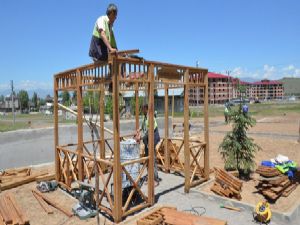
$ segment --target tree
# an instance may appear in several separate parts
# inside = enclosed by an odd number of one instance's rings
[[[239,172],[241,177],[250,173],[251,170],[254,169],[255,164],[254,160],[255,156],[255,153],[261,149],[258,145],[254,143],[253,138],[247,137],[247,132],[249,128],[255,126],[256,120],[248,113],[244,113],[242,109],[242,103],[240,103],[237,109],[230,109],[228,121],[229,123],[233,123],[233,130],[227,133],[219,147],[219,151],[223,158],[225,162],[225,169],[237,169]],[[243,89],[240,89],[240,99],[242,95]]]
[[[4,95],[0,95],[0,102],[4,102]]]
[[[134,97],[133,96],[130,100],[130,106],[132,114],[135,115],[136,105],[136,98]],[[141,110],[143,102],[143,97],[139,97],[138,99],[139,105],[139,116],[142,112]]]
[[[72,95],[72,103],[76,105],[77,105],[77,91],[74,91]]]
[[[34,105],[34,108],[37,109],[38,103],[38,97],[36,92],[33,93],[32,101]]]
[[[62,94],[62,103],[65,105],[69,106],[70,104],[70,96],[69,92],[65,90]]]
[[[112,100],[112,96],[108,96],[106,99],[105,108],[104,112],[105,114],[109,114],[110,116],[111,119],[113,115],[112,116],[113,112],[113,107]]]
[[[27,91],[24,90],[20,90],[18,94],[18,96],[20,103],[20,107],[21,113],[23,109],[28,109],[28,105],[29,99]]]
[[[85,109],[88,109],[88,112],[91,113],[98,113],[99,111],[99,104],[100,96],[99,92],[87,91],[89,92],[86,92],[83,98],[83,104]]]

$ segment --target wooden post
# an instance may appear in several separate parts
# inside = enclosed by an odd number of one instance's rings
[[[149,155],[148,174],[148,196],[149,202],[152,206],[155,202],[154,187],[154,150],[155,152],[154,145],[154,67],[152,63],[149,67],[149,75],[148,94],[149,98],[148,105],[148,121],[149,125],[148,134],[148,149]]]
[[[83,108],[82,91],[82,87],[80,86],[82,81],[82,78],[80,70],[78,70],[76,71],[77,75],[77,82],[76,86],[77,92],[77,115],[78,139],[77,151],[78,153],[78,162],[77,167],[78,165],[78,179],[81,181],[83,181],[84,177],[83,171],[84,173],[82,153],[83,153],[83,118],[82,120],[83,114]]]
[[[135,86],[135,114],[136,126],[136,130],[140,129],[139,128],[139,94],[138,85],[139,85],[136,81]]]
[[[188,86],[189,78],[189,71],[187,68],[184,74],[184,155],[185,161],[184,159],[185,179],[185,187],[184,189],[186,193],[188,193],[190,189],[190,158],[189,139],[189,84]]]
[[[56,78],[54,76],[54,141],[55,159],[55,164],[56,180],[57,182],[60,181],[61,174],[60,167],[60,160],[57,148],[59,143],[58,128],[58,91],[58,87]]]
[[[165,141],[164,145],[165,151],[164,153],[165,157],[165,168],[169,173],[170,169],[170,152],[168,147],[169,129],[169,118],[168,101],[168,84],[165,84],[165,88],[164,86],[165,92],[165,111]]]
[[[299,136],[298,141],[300,144],[300,120],[299,123]]]
[[[104,100],[105,96],[104,83],[101,83],[100,86],[100,101],[99,105],[100,109],[99,108],[100,114],[100,157],[101,159],[105,159],[105,141],[104,124],[104,107],[105,109]]]
[[[120,153],[120,132],[119,109],[119,82],[118,63],[116,57],[113,57],[112,62],[113,62],[112,67],[112,72],[111,70],[112,75],[113,89],[113,119],[114,141],[114,166],[113,170],[114,188],[114,206],[113,210],[114,220],[116,222],[120,222],[122,218],[122,193],[121,172]]]
[[[172,98],[172,123],[175,123],[174,122],[174,91],[173,89]],[[172,124],[172,125],[173,125],[174,124]]]
[[[204,82],[205,84],[204,93],[205,91],[204,96],[204,137],[206,145],[205,147],[204,156],[204,173],[205,179],[209,179],[209,140],[209,120],[208,113],[209,115],[208,102],[208,94],[209,90],[208,85],[208,75],[207,70],[205,75]]]

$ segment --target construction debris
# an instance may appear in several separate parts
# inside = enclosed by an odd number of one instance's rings
[[[276,201],[280,196],[286,197],[290,195],[296,188],[298,184],[297,182],[290,181],[287,175],[275,175],[271,177],[271,173],[267,173],[269,177],[265,177],[261,176],[258,184],[256,187],[258,190],[260,192],[267,198],[273,201]]]
[[[184,224],[187,225],[201,224],[220,225],[226,225],[227,223],[228,222],[222,220],[211,218],[212,217],[199,216],[191,214],[190,213],[177,211],[177,209],[176,208],[168,207],[164,207],[148,214],[142,218],[138,220],[137,221],[137,225],[161,225],[165,224],[180,225]]]
[[[0,196],[0,224],[6,225],[10,224],[15,225],[23,225],[30,224],[29,220],[23,211],[17,203],[13,194],[11,193],[5,193]]]
[[[212,187],[211,186],[211,191],[219,195],[230,198],[234,198],[238,200],[241,200],[241,194],[240,194],[242,186],[242,181],[241,181],[237,178],[224,170],[218,168],[214,168],[215,170],[215,181]]]

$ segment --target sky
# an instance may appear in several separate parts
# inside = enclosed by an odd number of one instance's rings
[[[15,90],[46,90],[52,94],[53,74],[92,62],[88,55],[91,36],[95,21],[99,16],[104,15],[108,4],[115,3],[119,10],[117,19],[114,25],[115,36],[120,50],[140,48],[140,55],[146,59],[184,65],[196,66],[197,60],[199,66],[214,72],[225,73],[230,70],[230,75],[238,78],[269,79],[279,79],[283,77],[300,77],[300,1],[296,0],[187,0],[183,1],[175,0],[126,0],[120,1],[79,0],[0,0],[0,93],[9,88],[10,80],[14,80]]]

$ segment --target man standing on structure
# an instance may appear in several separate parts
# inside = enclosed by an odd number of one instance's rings
[[[143,135],[142,139],[145,146],[145,156],[149,156],[148,142],[149,119],[148,121],[148,105],[146,104],[142,107],[143,113],[144,116],[141,128],[137,131],[136,138],[138,142],[140,138],[140,132],[141,130]],[[154,119],[154,162],[154,185],[157,186],[159,185],[159,181],[157,165],[156,160],[156,147],[160,140],[160,137],[156,120],[155,116]]]
[[[89,50],[89,56],[95,61],[107,61],[108,59],[108,53],[113,53],[117,52],[117,46],[116,41],[114,36],[113,27],[114,22],[116,19],[118,10],[116,5],[114,4],[109,4],[105,15],[98,18],[95,24]]]

